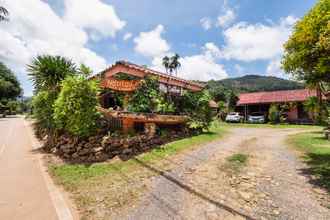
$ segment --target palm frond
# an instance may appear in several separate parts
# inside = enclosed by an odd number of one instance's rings
[[[0,21],[8,20],[8,17],[9,13],[7,9],[1,6],[0,7]]]

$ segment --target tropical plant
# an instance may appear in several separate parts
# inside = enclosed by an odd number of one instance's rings
[[[303,104],[304,104],[304,107],[305,111],[310,113],[313,121],[315,121],[317,117],[317,114],[319,110],[319,107],[318,98],[314,96],[313,97],[309,97]]]
[[[7,101],[15,99],[22,94],[22,90],[20,86],[20,84],[16,77],[14,73],[2,63],[0,61],[0,103],[5,104],[7,103]]]
[[[166,73],[168,73],[168,71],[170,64],[170,58],[168,56],[164,56],[166,57],[163,57],[162,61],[162,65],[165,67]]]
[[[180,56],[177,54],[176,54],[170,57],[166,56],[162,59],[162,63],[165,68],[165,69],[167,73],[169,72],[171,76],[175,70],[176,76],[177,74],[177,70],[181,65],[180,61],[179,63]]]
[[[57,96],[58,95],[54,92],[48,91],[40,91],[33,97],[32,101],[33,115],[36,120],[36,129],[39,130],[43,130],[47,132],[48,132],[55,129],[55,124],[53,120],[53,103],[54,103]]]
[[[228,111],[232,111],[234,110],[239,99],[237,95],[234,91],[230,91],[227,95]]]
[[[97,120],[100,116],[96,108],[98,104],[97,94],[98,90],[97,82],[89,80],[84,77],[80,76],[69,76],[62,82],[62,86],[61,91],[58,96],[54,104],[54,112],[53,117],[56,125],[58,129],[62,129],[67,132],[73,135],[80,137],[86,137],[90,135],[94,134],[97,128]]]
[[[167,113],[176,111],[175,110],[173,102],[169,102],[165,99],[165,95],[160,91],[159,87],[159,83],[156,77],[150,76],[146,76],[141,82],[139,86],[135,91],[131,97],[129,101],[128,110],[135,112],[152,112]]]
[[[8,11],[5,7],[1,6],[0,7],[0,21],[7,21],[8,19],[9,12]]]
[[[60,56],[40,55],[33,59],[32,63],[28,66],[28,70],[30,78],[34,84],[35,92],[38,92],[44,90],[49,90],[53,91],[57,93],[60,91],[60,87],[61,81],[65,79],[68,76],[72,76],[77,74],[76,65],[70,60]]]
[[[203,90],[205,91],[196,92],[186,91],[183,96],[182,103],[183,101],[182,109],[183,113],[189,116],[188,126],[192,129],[199,132],[203,131],[203,129],[208,129],[212,120],[212,110],[209,105],[209,101],[211,100],[211,96],[207,90]]]
[[[176,54],[170,58],[170,62],[169,67],[171,75],[174,70],[175,72],[176,76],[177,75],[177,71],[180,66],[181,68],[181,63],[179,62],[180,56],[177,54]]]
[[[322,100],[321,92],[325,95],[330,93],[329,92],[325,85],[330,85],[330,53],[329,55],[330,47],[330,0],[319,0],[317,4],[299,21],[295,25],[293,32],[291,36],[285,45],[285,53],[282,62],[284,70],[297,78],[306,82],[309,86],[318,90],[318,100],[321,104]]]
[[[19,102],[15,100],[10,100],[9,102],[8,100],[7,106],[9,110],[9,114],[12,115],[12,114],[16,114],[19,109]]]
[[[271,104],[270,109],[269,107],[268,119],[270,123],[274,124],[278,122],[279,118],[279,112],[278,105],[276,104]]]
[[[225,102],[223,101],[219,101],[218,104],[218,110],[219,108],[218,117],[223,121],[224,121],[227,113],[227,107]]]
[[[78,71],[81,75],[85,77],[89,77],[93,72],[91,68],[86,65],[82,63],[82,65],[81,63]]]

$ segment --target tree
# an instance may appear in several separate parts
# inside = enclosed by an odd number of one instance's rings
[[[2,102],[4,105],[8,100],[12,100],[15,99],[22,94],[22,90],[20,86],[20,84],[13,72],[2,63],[0,61],[0,103]]]
[[[43,90],[49,90],[53,91],[57,93],[60,91],[60,85],[61,81],[65,79],[68,76],[72,76],[77,74],[76,66],[72,61],[60,56],[42,55],[38,55],[32,62],[28,67],[29,76],[33,83],[35,88],[35,92]]]
[[[84,64],[81,64],[79,68],[79,73],[85,77],[89,77],[93,72],[92,69]]]
[[[2,6],[0,6],[0,21],[7,21],[8,19],[8,17],[9,13],[7,9]]]
[[[36,120],[36,127],[37,134],[44,133],[39,131],[46,131],[47,133],[55,129],[55,124],[53,118],[53,105],[56,99],[57,95],[55,92],[47,91],[40,91],[33,97],[32,101],[33,115]],[[41,134],[37,136],[41,137]]]
[[[270,123],[275,124],[277,121],[278,123],[279,117],[279,109],[277,104],[271,104],[271,105],[269,109],[268,118],[270,122]]]
[[[330,4],[330,0],[320,0],[301,20],[297,22],[291,36],[284,46],[285,50],[282,62],[283,67],[286,72],[291,74],[297,78],[306,82],[310,86],[318,90],[318,94],[319,102],[323,101],[322,100],[321,92],[325,95],[329,95],[329,91],[328,87],[330,83]]]
[[[177,70],[180,66],[181,68],[181,63],[179,61],[180,56],[177,54],[176,54],[170,58],[170,62],[169,67],[171,75],[174,70],[176,74],[177,76]]]
[[[209,101],[211,100],[211,96],[207,90],[203,90],[203,91],[196,92],[186,91],[183,96],[182,102],[182,109],[183,113],[189,116],[188,127],[199,132],[203,131],[203,129],[208,129],[212,120],[212,110],[209,105]]]
[[[235,109],[237,102],[239,99],[235,92],[231,91],[230,91],[227,96],[228,110],[231,111]]]
[[[170,64],[170,58],[167,56],[165,56],[162,60],[162,64],[165,68],[167,74],[168,72],[168,71]]]
[[[98,101],[97,97],[98,87],[96,82],[92,80],[89,80],[82,76],[69,76],[62,82],[62,86],[61,91],[56,100],[54,104],[54,112],[53,117],[56,125],[58,129],[62,129],[67,132],[73,135],[80,137],[86,137],[95,133],[97,128],[97,120],[100,116],[96,108]]]
[[[168,70],[171,76],[174,71],[175,71],[176,75],[177,74],[177,70],[181,65],[180,61],[179,63],[180,56],[177,54],[173,55],[175,56],[170,57],[166,56],[162,59],[162,63],[165,68],[167,74],[168,72]]]
[[[314,97],[309,97],[304,103],[304,108],[307,112],[311,113],[312,119],[314,121],[315,121],[317,114],[317,113],[319,109],[318,101],[317,97],[313,96]]]
[[[158,78],[147,76],[141,81],[140,85],[136,91],[134,92],[129,101],[129,104],[128,108],[130,111],[137,112],[158,112],[163,113],[174,112],[174,106],[172,102],[165,99],[165,97],[159,89],[159,83],[157,79]]]

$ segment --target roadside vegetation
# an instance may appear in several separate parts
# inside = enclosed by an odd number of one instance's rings
[[[191,150],[202,144],[216,140],[222,137],[229,131],[218,123],[213,123],[209,131],[199,135],[183,139],[166,144],[126,161],[116,160],[108,162],[85,165],[86,164],[58,164],[51,161],[49,166],[50,172],[54,177],[56,182],[62,186],[71,193],[83,216],[87,219],[94,217],[102,217],[112,215],[114,211],[124,209],[129,207],[136,202],[142,194],[147,189],[150,177],[158,175],[146,167],[149,166],[156,167],[157,169],[165,171],[176,166],[175,161],[175,157],[180,157],[181,153]]]
[[[324,138],[324,135],[322,131],[316,131],[314,132],[308,132],[294,135],[289,138],[289,142],[297,149],[304,153],[303,159],[307,163],[309,167],[306,172],[314,177],[313,183],[325,188],[330,192],[330,142]]]
[[[238,172],[246,165],[248,161],[248,157],[250,157],[246,154],[240,153],[236,153],[226,158],[226,161],[224,165],[223,166],[224,169],[231,172]]]

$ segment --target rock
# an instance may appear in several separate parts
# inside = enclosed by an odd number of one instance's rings
[[[272,214],[273,213],[275,215],[279,215],[280,213],[280,211],[278,210],[273,210]]]
[[[92,151],[90,149],[86,148],[83,149],[79,151],[78,152],[79,155],[85,155],[90,153]]]
[[[252,193],[248,192],[239,191],[239,195],[246,201],[249,202],[251,199],[253,195]]]
[[[101,152],[103,149],[103,147],[96,147],[98,148],[95,148],[94,147],[93,152],[98,153],[96,152]]]

